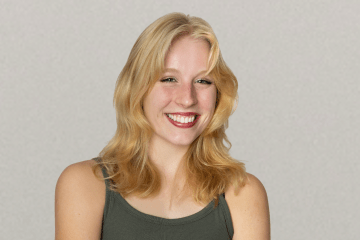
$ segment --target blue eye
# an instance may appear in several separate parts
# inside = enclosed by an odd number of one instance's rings
[[[205,84],[209,85],[213,83],[211,82],[203,79],[199,79],[199,80],[196,81],[203,84]]]
[[[170,78],[165,78],[159,81],[164,82],[174,82],[177,80],[174,78],[168,77]]]

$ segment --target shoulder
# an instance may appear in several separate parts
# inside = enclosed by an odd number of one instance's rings
[[[234,229],[234,240],[239,239],[253,239],[270,240],[270,220],[268,200],[266,191],[260,180],[252,174],[247,173],[248,177],[245,185],[238,191],[232,186],[230,186],[225,195],[229,207]]]
[[[56,191],[76,191],[76,192],[80,191],[89,195],[97,195],[95,196],[101,195],[102,192],[105,193],[105,184],[104,180],[99,180],[94,174],[91,167],[97,163],[93,160],[88,160],[86,161],[79,162],[70,165],[64,169],[59,178],[56,185]],[[96,172],[101,176],[102,176],[101,170],[100,172]]]
[[[74,181],[71,183],[80,183],[86,181],[90,181],[96,183],[97,183],[97,179],[93,173],[92,170],[92,166],[94,166],[96,162],[93,160],[85,160],[87,161],[78,162],[70,165],[65,168],[61,174],[58,180],[57,185],[68,181],[70,180]]]
[[[56,239],[66,239],[77,236],[77,239],[99,239],[94,237],[100,234],[103,211],[105,203],[105,197],[106,191],[105,182],[99,179],[93,174],[92,167],[96,162],[93,160],[86,160],[88,161],[79,162],[66,167],[61,174],[57,182],[55,192],[55,227]]]

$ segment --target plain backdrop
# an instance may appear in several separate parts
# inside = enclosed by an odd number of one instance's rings
[[[54,239],[54,196],[57,179],[67,165],[96,157],[113,135],[116,129],[115,114],[112,101],[116,79],[126,61],[131,48],[142,31],[156,19],[170,12],[180,12],[203,18],[211,24],[217,36],[224,59],[239,79],[239,103],[236,111],[231,117],[227,134],[232,143],[231,156],[246,163],[247,171],[260,178],[267,191],[270,207],[272,240],[325,239],[359,239],[359,202],[360,108],[360,2],[356,0],[256,0],[210,1],[200,0],[102,1],[0,0],[0,127],[1,179],[0,230],[2,239]]]

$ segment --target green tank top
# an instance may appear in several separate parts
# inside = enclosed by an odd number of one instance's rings
[[[234,232],[229,209],[225,199],[224,193],[219,196],[219,201],[218,205],[214,210],[215,200],[211,201],[207,206],[200,211],[196,213],[186,217],[174,219],[167,219],[143,213],[133,207],[118,193],[109,189],[109,180],[105,179],[106,189],[106,197],[102,225],[101,240],[162,240],[190,240],[194,239],[199,240],[225,240],[232,239]],[[102,167],[103,177],[108,177],[106,170]]]

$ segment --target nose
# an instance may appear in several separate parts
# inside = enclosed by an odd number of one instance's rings
[[[197,102],[196,90],[193,84],[191,83],[185,83],[187,84],[182,84],[182,86],[178,88],[176,92],[175,101],[176,103],[184,108],[188,108],[192,106],[197,104],[198,100]]]

